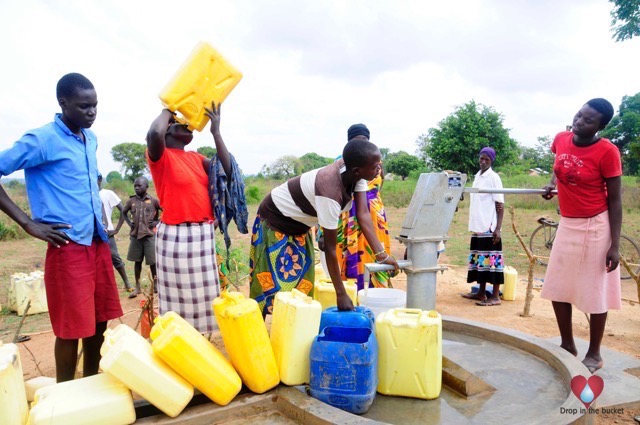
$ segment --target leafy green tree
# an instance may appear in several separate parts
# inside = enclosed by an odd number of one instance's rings
[[[470,175],[478,171],[478,154],[483,147],[488,146],[494,148],[497,154],[496,165],[514,163],[518,157],[520,150],[516,141],[509,136],[509,131],[503,127],[503,117],[492,108],[479,104],[472,100],[467,104],[457,107],[454,112],[439,123],[437,128],[430,128],[426,135],[422,135],[417,139],[420,155],[427,163],[428,167],[437,170],[452,170],[464,172]]]
[[[112,171],[108,173],[106,177],[106,182],[109,183],[113,182],[114,181],[119,181],[123,180],[123,178],[121,174],[117,171]]]
[[[133,182],[137,178],[147,172],[147,162],[145,156],[146,145],[139,143],[123,143],[116,145],[111,149],[113,160],[122,164],[121,170],[122,170],[126,179]]]
[[[296,175],[296,168],[298,164],[298,158],[292,155],[287,155],[279,158],[269,165],[265,164],[262,169],[261,172],[264,176],[277,179],[281,179],[283,178],[288,179]]]
[[[395,174],[401,176],[403,181],[413,171],[421,169],[425,167],[424,161],[415,156],[403,151],[399,151],[399,152],[387,154],[384,164],[384,171],[386,172]]]
[[[210,146],[202,146],[197,149],[197,152],[204,156],[208,158],[212,158],[215,154],[216,156],[217,151],[216,149]]]
[[[640,0],[608,0],[615,5],[611,13],[612,20],[611,22],[612,30],[614,34],[613,37],[617,43],[618,42],[631,39],[635,36],[640,36]]]
[[[625,174],[632,175],[638,175],[640,170],[640,92],[632,96],[623,96],[618,115],[614,116],[608,126],[599,134],[603,137],[610,139],[620,150],[622,157]]]
[[[323,167],[333,162],[333,159],[321,156],[315,153],[307,153],[299,158],[296,171],[296,174],[300,174],[308,171]]]
[[[390,150],[389,148],[379,148],[381,155],[381,159],[383,162],[386,160],[388,153],[389,155]]]
[[[522,166],[529,169],[534,168],[539,168],[544,171],[551,173],[553,168],[554,154],[551,152],[550,147],[552,140],[550,136],[537,137],[538,142],[535,147],[521,147],[521,154]]]

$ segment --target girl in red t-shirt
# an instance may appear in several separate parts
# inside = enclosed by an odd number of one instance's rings
[[[544,199],[552,199],[551,190],[557,186],[561,218],[552,250],[541,296],[552,301],[561,336],[561,347],[577,357],[578,352],[574,342],[572,330],[572,305],[590,315],[590,341],[588,350],[582,362],[592,373],[604,366],[600,351],[608,309],[621,309],[621,296],[619,264],[619,245],[622,217],[621,194],[621,178],[622,170],[619,149],[608,140],[598,136],[598,131],[604,129],[613,116],[613,107],[607,100],[599,98],[588,101],[574,117],[572,131],[559,133],[551,146],[555,159],[551,183],[545,187]]]

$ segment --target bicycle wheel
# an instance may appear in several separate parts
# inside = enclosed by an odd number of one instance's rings
[[[535,256],[539,256],[544,258],[537,258],[536,261],[543,266],[547,265],[551,250],[557,227],[543,224],[533,231],[530,240],[530,249]]]
[[[638,274],[640,270],[640,249],[636,243],[630,238],[624,235],[621,235],[620,240],[620,253],[625,259],[635,273]],[[631,275],[627,271],[625,267],[620,262],[620,271],[621,279],[630,279]]]

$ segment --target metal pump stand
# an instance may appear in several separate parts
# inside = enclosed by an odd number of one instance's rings
[[[451,174],[442,172],[421,174],[412,198],[398,239],[407,247],[407,260],[398,261],[398,265],[407,275],[407,307],[433,311],[436,307],[436,294],[437,272],[443,272],[448,268],[437,264],[437,247],[440,241],[449,240],[447,234],[462,193],[542,194],[546,192],[542,189],[518,189],[514,188],[492,189],[464,188],[468,175],[457,173]],[[385,264],[369,263],[365,265],[364,282],[369,282],[370,273],[386,270],[393,270],[391,266]]]

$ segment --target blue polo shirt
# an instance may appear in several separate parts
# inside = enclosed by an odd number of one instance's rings
[[[61,223],[71,225],[71,229],[59,229],[67,234],[72,241],[85,246],[91,245],[94,234],[99,235],[102,240],[109,241],[102,225],[95,225],[102,222],[102,207],[97,184],[97,161],[96,157],[97,141],[95,134],[90,129],[82,129],[85,138],[85,142],[70,131],[61,119],[61,114],[56,114],[53,122],[25,134],[10,148],[0,153],[0,177],[10,174],[18,170],[24,169],[28,199],[33,220],[51,224]]]

